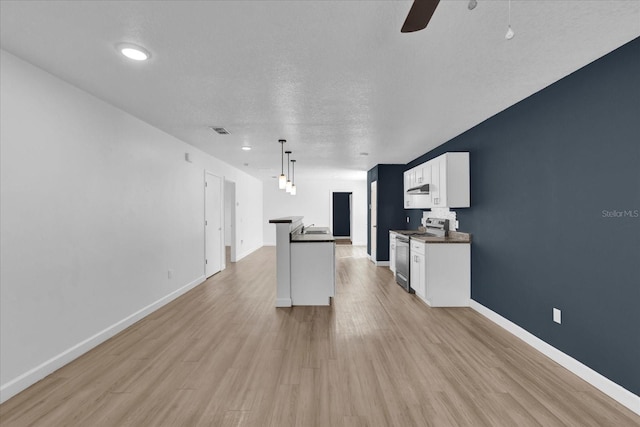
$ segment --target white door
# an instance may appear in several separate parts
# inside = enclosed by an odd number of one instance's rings
[[[371,254],[371,258],[375,263],[377,260],[376,252],[377,232],[377,181],[373,181],[371,184],[371,203],[370,208],[371,212],[370,216],[371,220],[370,243]]]
[[[222,220],[222,210],[223,206],[222,191],[222,182],[221,178],[206,171],[205,176],[205,274],[207,278],[221,270],[223,249]]]

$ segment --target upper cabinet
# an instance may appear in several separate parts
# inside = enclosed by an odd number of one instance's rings
[[[404,172],[404,208],[426,209],[437,207],[462,208],[470,206],[469,159],[469,152],[449,152]]]

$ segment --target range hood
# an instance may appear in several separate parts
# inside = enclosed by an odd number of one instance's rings
[[[419,186],[413,187],[407,190],[408,195],[409,194],[429,194],[429,184],[424,184]]]

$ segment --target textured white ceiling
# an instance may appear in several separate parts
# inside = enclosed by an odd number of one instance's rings
[[[513,40],[505,41],[508,6],[506,1],[479,0],[476,10],[468,11],[466,1],[441,1],[427,29],[404,35],[399,32],[412,1],[1,1],[0,6],[0,39],[2,48],[50,72],[161,129],[259,178],[268,179],[280,171],[280,138],[284,138],[297,161],[296,174],[298,178],[323,176],[344,179],[354,178],[378,163],[405,163],[435,147],[640,35],[640,1],[551,1],[521,0],[512,2],[512,26],[516,34]],[[134,42],[153,52],[150,62],[133,63],[120,56],[113,47],[119,42]],[[224,126],[232,135],[220,136],[207,128],[211,125]],[[254,147],[249,153],[240,150],[242,144]]]

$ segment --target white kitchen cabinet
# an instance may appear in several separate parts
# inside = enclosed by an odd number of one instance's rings
[[[405,208],[428,209],[438,207],[460,208],[470,206],[469,152],[450,152],[437,157],[405,172],[404,189]],[[429,194],[407,194],[407,189],[420,185],[428,183],[430,188]]]
[[[440,207],[447,206],[443,203],[442,196],[442,192],[441,181],[443,181],[440,173],[441,169],[441,164],[445,163],[444,158],[441,156],[436,158],[429,162],[431,169],[430,197],[431,207]]]
[[[425,278],[426,290],[425,300],[431,307],[446,307],[469,306],[470,302],[470,284],[471,280],[470,263],[470,243],[453,243],[451,244],[426,244],[426,252],[425,256],[426,262]]]
[[[396,239],[397,233],[393,232],[389,232],[389,266],[391,271],[395,274],[396,270],[396,260],[395,262],[396,254]]]
[[[433,206],[440,207],[458,208],[470,206],[470,182],[469,153],[465,152],[452,152],[443,154],[434,160],[434,167],[438,167],[437,180],[434,184]],[[431,173],[435,176],[435,172]]]
[[[425,243],[410,240],[410,255],[411,259],[410,266],[410,286],[420,298],[424,300],[426,295],[425,288]]]
[[[435,307],[451,307],[470,306],[470,285],[471,281],[470,266],[470,243],[427,243],[411,240],[411,268],[410,272],[411,280],[410,284],[418,296],[430,306]]]
[[[404,172],[404,208],[412,208],[416,207],[415,205],[415,201],[416,196],[412,194],[408,194],[407,190],[415,186],[415,168]]]

